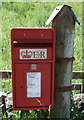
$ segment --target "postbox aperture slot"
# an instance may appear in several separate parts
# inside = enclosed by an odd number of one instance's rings
[[[14,47],[52,47],[53,43],[14,43]]]
[[[15,39],[14,38],[13,43],[17,44],[20,43],[42,43],[46,44],[47,43],[53,43],[53,39]]]

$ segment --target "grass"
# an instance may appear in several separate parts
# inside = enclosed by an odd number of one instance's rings
[[[82,83],[82,79],[72,79],[72,83]]]
[[[81,24],[79,27],[76,23],[75,29],[75,33],[74,48],[74,56],[76,60],[74,61],[73,68],[74,71],[81,71],[82,69],[82,63],[81,65],[82,59],[82,3],[80,2],[71,2],[73,3],[67,2],[2,2],[2,6],[0,10],[1,16],[0,23],[1,29],[0,36],[0,70],[11,70],[11,53],[10,32],[12,28],[19,27],[51,27],[51,24],[50,24],[47,26],[45,26],[45,23],[48,18],[56,6],[63,4],[66,4],[72,6],[72,9],[75,13]],[[0,89],[7,93],[11,92],[11,80],[9,79],[1,79],[0,82]],[[20,118],[21,111],[13,111],[11,117],[16,118]],[[36,118],[36,115],[34,110],[30,115],[29,118]],[[82,82],[82,80],[72,80],[73,83],[78,83]],[[43,111],[40,111],[39,113],[42,118],[45,115]],[[27,118],[26,113],[25,111],[23,114],[24,118]],[[73,91],[73,93],[79,93],[79,91]],[[4,118],[6,117],[4,116],[3,116]]]
[[[52,12],[55,7],[62,4],[63,3],[51,3],[46,2],[42,3],[35,3],[27,2],[29,3],[9,2],[2,2],[1,12],[2,14],[2,23],[1,21],[2,27],[2,59],[2,63],[0,63],[0,69],[3,70],[11,69],[11,57],[10,50],[11,52],[10,37],[10,31],[12,28],[19,27],[45,27],[45,23],[48,18]],[[75,38],[74,51],[74,55],[76,59],[73,65],[73,70],[81,70],[82,68],[81,62],[82,60],[82,50],[81,52],[82,46],[82,34],[81,36],[82,30],[82,24],[79,27],[76,23],[76,33]],[[82,3],[70,3],[66,2],[67,5],[70,5],[74,8],[72,8],[77,16],[77,17],[81,23],[82,23],[82,7]],[[47,26],[47,27],[51,27],[51,24]]]
[[[12,87],[11,83],[11,79],[0,79],[0,90],[6,93],[10,93],[12,91],[11,88],[12,88],[11,85]]]

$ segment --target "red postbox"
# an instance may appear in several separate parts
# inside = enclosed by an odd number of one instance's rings
[[[12,77],[13,103],[13,109],[17,110],[21,110],[40,109],[49,109],[49,107],[53,108],[54,100],[54,79],[55,53],[55,30],[52,28],[15,28],[11,30],[11,44],[12,62]]]

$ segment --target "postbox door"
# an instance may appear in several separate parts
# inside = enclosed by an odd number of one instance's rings
[[[23,107],[23,108],[28,106],[29,107],[34,107],[39,106],[37,107],[45,106],[45,107],[50,105],[51,103],[50,97],[51,93],[50,88],[51,90],[51,63],[46,63],[48,64],[44,63],[34,63],[34,65],[36,65],[36,70],[32,70],[32,63],[24,64],[25,63],[21,64],[17,64],[16,62],[15,67],[15,96],[16,102],[15,104],[17,108],[19,107]]]

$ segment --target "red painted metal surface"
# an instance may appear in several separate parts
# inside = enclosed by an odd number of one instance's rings
[[[13,109],[16,110],[24,110],[45,109],[49,109],[51,105],[51,108],[53,108],[54,104],[54,82],[55,56],[55,48],[56,44],[55,35],[55,30],[52,28],[30,28],[15,28],[11,30],[11,45],[12,63],[12,82],[13,100]],[[29,79],[29,75],[33,76],[35,72],[36,75],[37,73],[37,78],[34,78],[40,81],[39,82],[40,86],[39,90],[40,92],[37,91],[38,95],[36,96],[38,97],[32,97],[33,92],[31,93],[29,93],[30,88],[29,87],[29,81],[35,80],[30,78]],[[27,95],[31,94],[31,96],[30,97]],[[34,83],[37,84],[39,83]],[[40,96],[38,96],[39,95],[40,93]],[[33,90],[33,87],[32,88]]]
[[[56,88],[56,90],[61,91],[70,91],[72,88],[72,86],[64,86],[66,87],[62,87]]]
[[[56,58],[57,61],[61,61],[65,62],[70,61],[74,61],[76,59],[73,57],[69,58]]]

